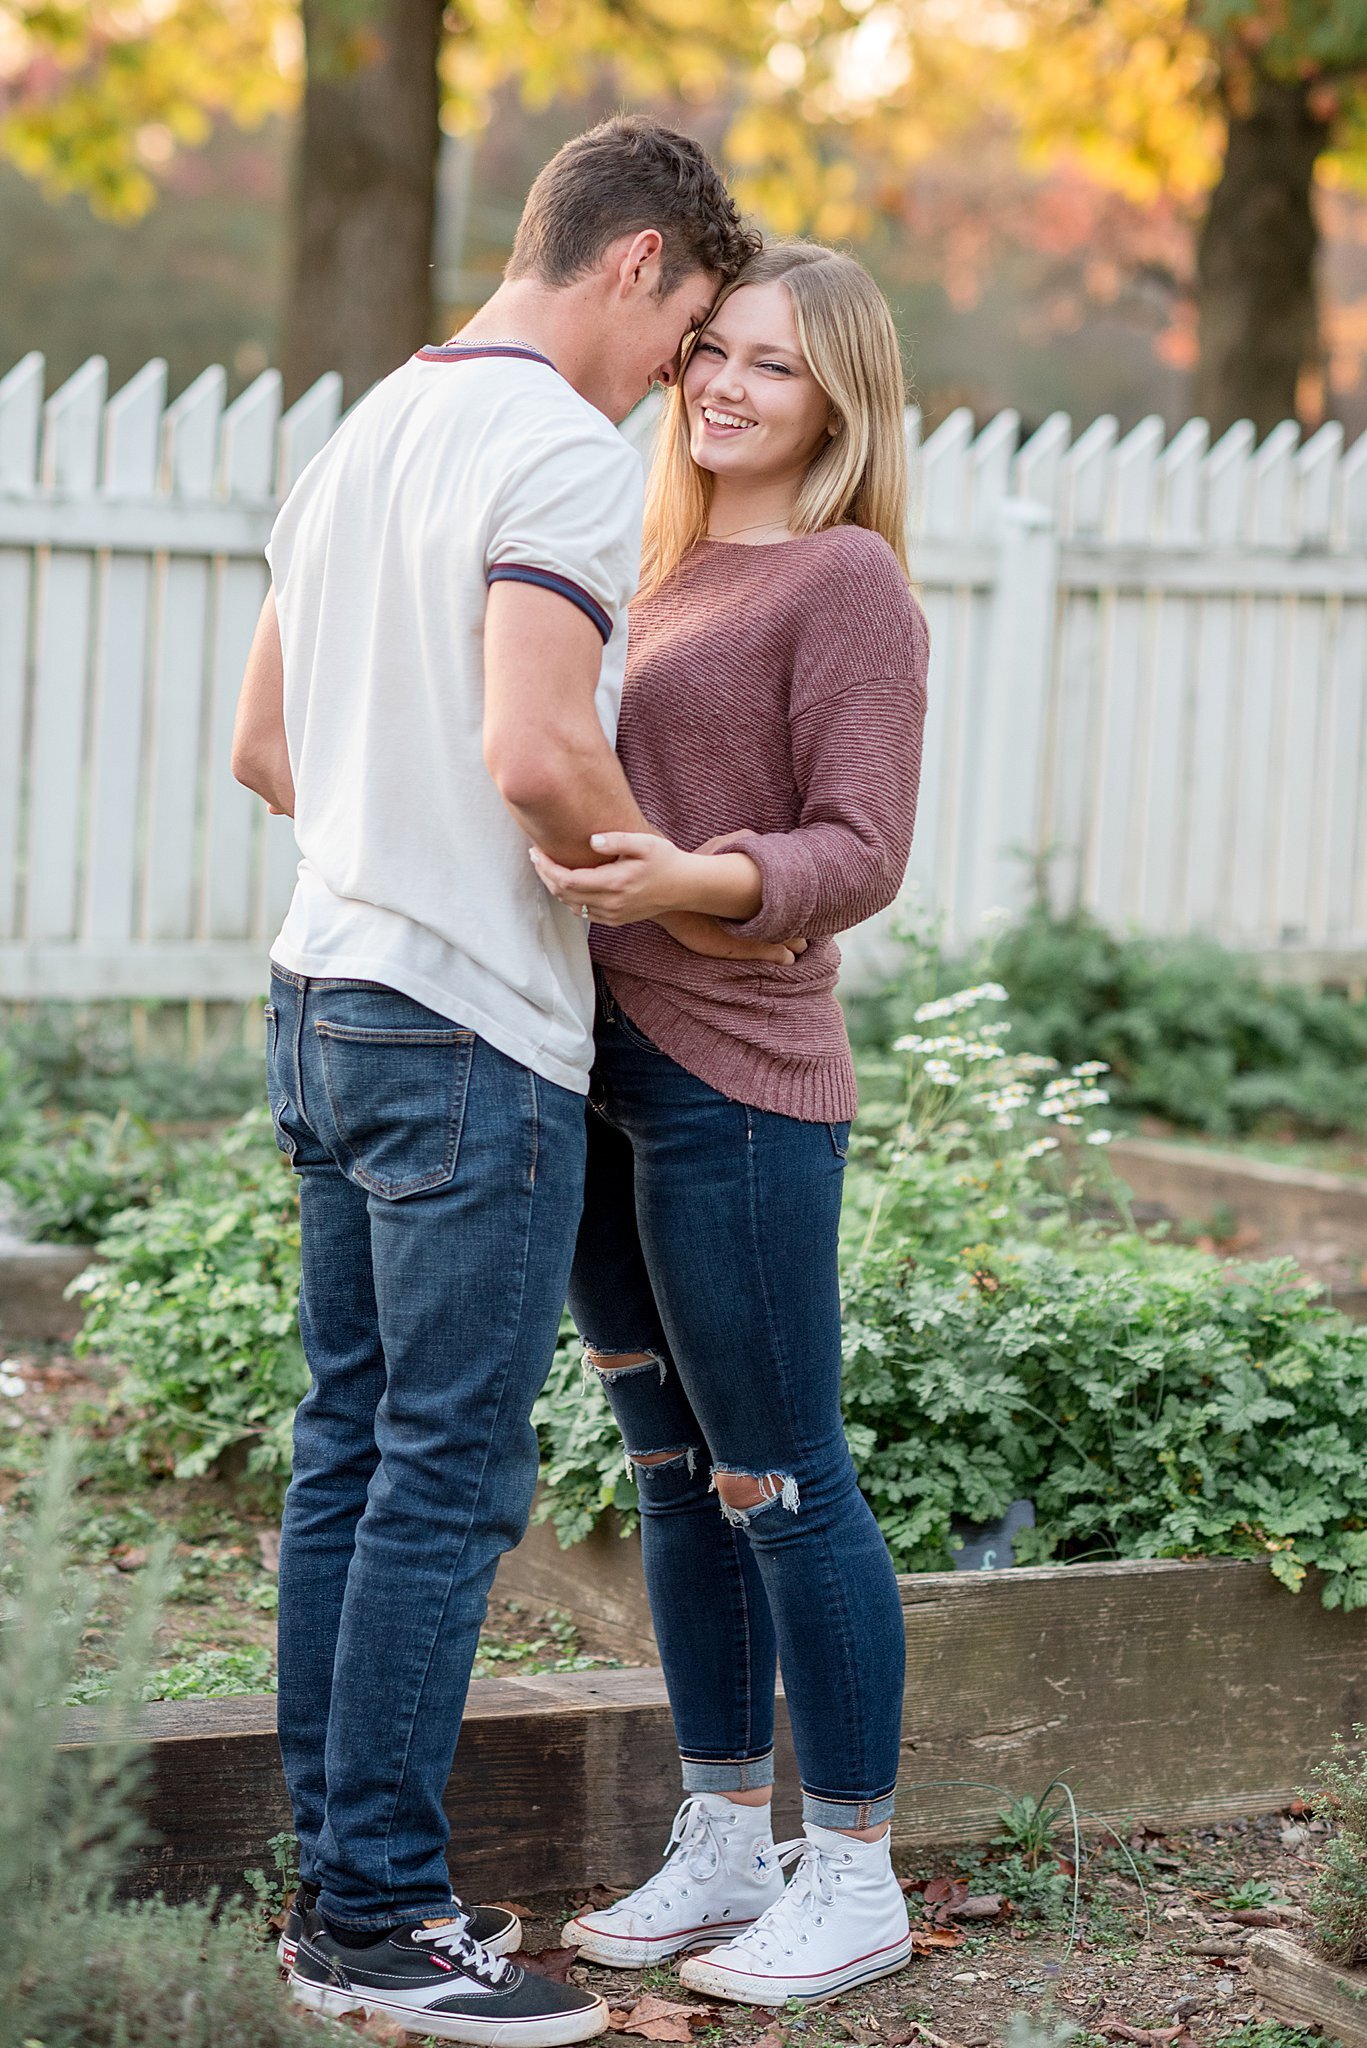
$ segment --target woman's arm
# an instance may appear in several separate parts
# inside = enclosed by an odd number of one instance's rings
[[[575,909],[586,906],[593,921],[608,925],[620,925],[691,913],[728,920],[748,920],[760,910],[763,899],[759,868],[745,853],[688,853],[659,834],[603,833],[592,836],[592,849],[607,856],[604,865],[588,869],[567,869],[556,864],[538,847],[531,853],[539,875],[552,894]]]
[[[728,929],[752,939],[798,928],[811,940],[849,929],[895,900],[905,874],[914,823],[925,706],[924,665],[914,677],[863,680],[809,706],[792,720],[794,771],[803,796],[798,826],[785,833],[735,832],[718,841],[714,860],[742,851],[752,860],[761,878],[762,904],[749,918],[725,920]]]

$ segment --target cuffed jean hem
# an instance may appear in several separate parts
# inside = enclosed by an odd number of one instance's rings
[[[803,1822],[840,1830],[865,1829],[890,1821],[895,1811],[895,1794],[891,1793],[871,1800],[856,1801],[832,1799],[815,1795],[804,1790],[802,1804]]]
[[[772,1751],[757,1759],[721,1762],[699,1761],[681,1757],[683,1789],[687,1792],[707,1792],[724,1793],[765,1789],[774,1783],[774,1760]]]
[[[445,1903],[435,1902],[424,1905],[409,1905],[384,1912],[357,1917],[331,1911],[325,1893],[317,1904],[324,1920],[336,1926],[358,1934],[372,1932],[378,1934],[410,1921],[430,1921],[468,1916],[467,1910],[450,1897]]]

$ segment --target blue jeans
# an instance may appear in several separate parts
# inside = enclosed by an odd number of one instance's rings
[[[905,1653],[900,1596],[887,1548],[859,1488],[841,1424],[837,1237],[848,1126],[798,1121],[731,1101],[674,1063],[632,1024],[601,984],[583,1215],[571,1281],[570,1307],[589,1352],[609,1367],[599,1374],[631,1457],[668,1454],[660,1463],[636,1464],[646,1581],[688,1790],[734,1791],[771,1783],[776,1660],[781,1661],[807,1819],[830,1827],[865,1828],[891,1815],[899,1752]],[[713,1472],[757,1479],[762,1500],[747,1510],[724,1507],[711,1484]],[[645,1353],[649,1362],[612,1368],[611,1357]]]
[[[306,1879],[319,1883],[324,1914],[361,1930],[451,1910],[443,1804],[486,1598],[500,1553],[518,1543],[526,1525],[539,1459],[529,1413],[552,1361],[581,1205],[585,1143],[583,1098],[535,1075],[469,1031],[379,983],[303,978],[276,968],[267,1018],[269,1097],[278,1140],[300,1178],[302,1272],[299,1322],[313,1382],[297,1413],[280,1557],[280,1742]]]

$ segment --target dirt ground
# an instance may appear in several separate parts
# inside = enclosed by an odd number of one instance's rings
[[[104,1411],[109,1376],[97,1360],[77,1360],[61,1346],[10,1347],[0,1359],[0,1513],[26,1505],[54,1432],[67,1427],[80,1439],[85,1463],[71,1535],[75,1574],[89,1605],[69,1704],[97,1702],[107,1688],[123,1615],[157,1539],[171,1535],[170,1582],[154,1647],[147,1697],[169,1700],[274,1691],[279,1511],[279,1484],[210,1477],[183,1481],[131,1469],[122,1455],[118,1429]],[[515,1601],[494,1599],[482,1636],[474,1674],[481,1677],[591,1668],[610,1661],[582,1653],[568,1618],[556,1612],[532,1613]]]
[[[901,1867],[919,1950],[906,1971],[820,2007],[774,2013],[730,2006],[703,2007],[689,2023],[693,2036],[733,2048],[790,2041],[797,2048],[844,2041],[986,2048],[1000,2040],[1013,2014],[1028,2013],[1050,2031],[1067,2022],[1089,2039],[1136,2040],[1136,2030],[1199,2043],[1257,2026],[1269,2019],[1247,1984],[1249,1922],[1297,1927],[1325,1829],[1310,1816],[1294,1812],[1171,1835],[1137,1827],[1127,1842],[1142,1879],[1142,1890],[1113,1844],[1092,1836],[1081,1868],[1079,1924],[1070,1944],[1072,1874],[1059,1868],[1061,1899],[1045,1921],[992,1889],[995,1851],[952,1849],[904,1860]],[[601,1991],[619,2016],[629,2016],[644,1994],[698,2007],[667,1966],[638,1976],[574,1964],[571,1975]],[[581,1894],[507,1902],[529,1908],[523,1945],[529,1957],[557,1949],[563,1920],[585,1903]],[[961,1891],[988,1904],[1001,1897],[1003,1909],[991,1920],[961,1918]],[[1157,2038],[1139,2048],[1164,2048]]]

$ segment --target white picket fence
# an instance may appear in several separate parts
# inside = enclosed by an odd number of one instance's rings
[[[1079,434],[1057,414],[1022,444],[1017,415],[1000,413],[980,431],[961,409],[922,442],[918,415],[907,416],[916,483],[912,554],[933,630],[932,700],[912,884],[957,939],[1027,894],[1031,860],[1046,854],[1056,901],[1085,901],[1112,923],[1172,932],[1196,929],[1297,957],[1367,953],[1367,436],[1348,451],[1332,425],[1303,444],[1289,422],[1257,446],[1246,424],[1211,446],[1203,422],[1189,421],[1169,443],[1157,418],[1121,437],[1108,417]],[[337,424],[340,381],[326,377],[282,417],[279,376],[268,371],[226,409],[224,372],[211,367],[168,407],[164,364],[151,362],[111,400],[98,357],[45,400],[43,359],[31,354],[0,380],[0,997],[238,999],[262,988],[267,947],[289,897],[295,856],[290,830],[233,782],[227,764],[236,691],[267,575],[261,553],[277,501]]]

